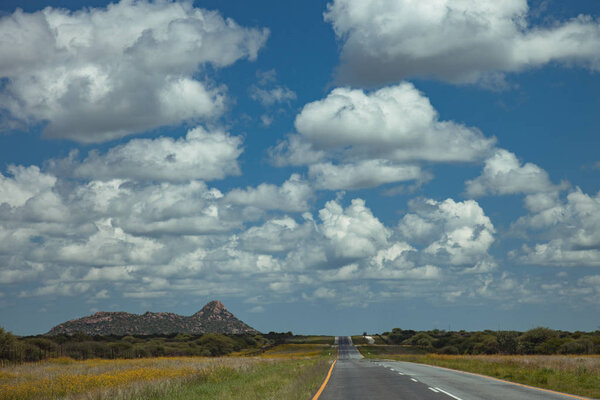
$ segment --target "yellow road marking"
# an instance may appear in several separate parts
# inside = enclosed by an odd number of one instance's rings
[[[312,400],[317,400],[320,396],[325,388],[329,380],[333,369],[337,361],[338,360],[334,360],[333,364],[332,364],[326,377],[323,383],[316,394],[315,395]]]
[[[489,379],[504,383],[506,383],[526,388],[533,389],[550,393],[570,397],[575,399],[584,400],[591,400],[586,397],[582,397],[565,393],[542,388],[536,387],[514,382],[509,381],[476,373],[458,370],[448,368],[444,367],[427,364],[423,364],[417,363],[418,364],[438,368],[451,371],[464,373]]]

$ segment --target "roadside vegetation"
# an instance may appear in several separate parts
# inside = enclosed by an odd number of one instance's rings
[[[259,355],[273,347],[280,344],[293,343],[332,344],[334,339],[330,336],[295,336],[291,332],[281,333],[230,335],[211,333],[200,335],[179,334],[142,336],[91,336],[79,333],[72,335],[18,337],[0,328],[0,365],[40,361],[54,358],[67,357],[78,360],[83,360],[95,358],[108,359],[189,356],[216,357],[233,354],[249,356]]]
[[[363,346],[358,349],[366,358],[382,358],[426,364],[485,375],[509,381],[556,391],[594,398],[600,398],[600,356],[595,355],[460,355],[420,354],[387,354],[370,351],[369,346]]]
[[[397,327],[390,332],[383,333],[380,337],[386,344],[406,346],[421,352],[456,355],[463,354],[525,354],[529,355],[572,354],[600,354],[600,331],[590,332],[573,332],[554,330],[543,327],[538,327],[525,332],[511,331],[493,331],[489,330],[472,332],[462,331],[449,331],[439,330],[425,331],[403,330]]]
[[[600,331],[592,332],[568,332],[539,327],[525,332],[507,331],[451,332],[440,330],[425,331],[403,330],[399,328],[384,333],[379,337],[387,344],[377,345],[361,344],[358,348],[365,358],[388,359],[426,364],[475,373],[532,386],[594,398],[600,398]]]
[[[0,400],[74,399],[114,400],[161,399],[176,400],[206,398],[237,399],[242,392],[245,399],[308,399],[317,390],[329,368],[329,359],[325,357],[285,358],[281,357],[276,359],[231,357],[221,358],[175,357],[132,360],[94,360],[77,361],[70,359],[57,359],[36,363],[21,364],[12,368],[4,367],[0,369]]]
[[[239,399],[242,392],[245,399],[308,399],[316,392],[337,353],[331,348],[334,338],[330,336],[295,336],[291,332],[248,335],[226,335],[213,333],[200,335],[123,336],[125,337],[76,335],[17,337],[0,328],[0,400],[38,400],[45,399],[92,400],[181,400],[202,398]]]

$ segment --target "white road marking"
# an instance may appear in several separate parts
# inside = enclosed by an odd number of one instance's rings
[[[411,379],[412,381],[417,382],[418,382],[416,379],[412,378]]]
[[[436,393],[439,393],[439,391],[434,388],[430,387],[429,388],[430,390]]]
[[[462,399],[456,396],[441,389],[437,387],[435,389],[453,398],[457,400],[462,400]]]
[[[398,372],[399,375],[405,375],[401,372]]]

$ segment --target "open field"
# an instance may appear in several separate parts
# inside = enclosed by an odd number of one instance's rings
[[[101,400],[170,399],[178,400],[202,398],[236,399],[242,391],[246,399],[267,399],[272,398],[307,399],[317,390],[330,364],[330,357],[321,357],[322,350],[314,357],[314,351],[305,352],[295,349],[294,354],[285,356],[282,349],[277,357],[244,358],[240,357],[214,358],[186,357],[158,358],[127,360],[98,360],[75,361],[66,358],[0,368],[0,400],[71,399]]]
[[[360,346],[359,351],[367,358],[381,358],[426,364],[481,374],[528,385],[594,398],[600,398],[600,356],[550,355],[546,356],[538,355],[511,355],[507,356],[497,355],[448,355],[426,354],[392,354],[392,349],[386,353],[381,346]]]
[[[261,357],[265,358],[284,357],[300,358],[313,357],[317,357],[321,356],[325,357],[329,356],[334,358],[337,354],[334,348],[330,345],[316,344],[280,344],[264,352]]]
[[[335,336],[322,336],[318,335],[308,336],[298,335],[294,335],[286,340],[287,343],[311,344],[319,344],[334,345]]]

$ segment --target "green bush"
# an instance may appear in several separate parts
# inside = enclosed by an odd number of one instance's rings
[[[210,333],[203,336],[198,341],[202,348],[203,349],[208,351],[211,356],[220,356],[228,354],[234,351],[236,344],[234,340],[222,334]]]
[[[0,327],[0,359],[4,359],[9,360],[14,357],[13,355],[16,349],[15,350],[16,339],[14,335],[10,332],[4,330],[4,328]]]
[[[538,327],[527,331],[518,338],[519,344],[519,352],[526,354],[536,354],[536,351],[547,351],[551,346],[540,346],[551,339],[558,337],[558,333],[551,329],[543,327]]]

